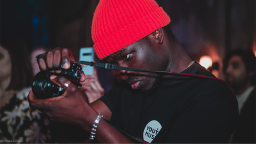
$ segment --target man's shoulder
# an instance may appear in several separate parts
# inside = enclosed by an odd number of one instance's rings
[[[229,85],[224,82],[223,80],[215,78],[198,75],[196,75],[189,78],[187,79],[176,83],[172,83],[165,85],[164,86],[164,92],[162,92],[168,95],[170,92],[173,98],[176,95],[184,101],[185,100],[193,101],[193,99],[204,98],[204,97],[209,99],[218,97],[224,100],[225,99],[230,102],[236,105],[236,99],[235,95]]]
[[[208,92],[206,93],[212,92],[216,93],[217,92],[228,93],[234,95],[233,91],[229,85],[225,82],[222,80],[217,78],[210,72],[200,65],[201,64],[196,63],[196,70],[194,74],[193,73],[194,77],[190,78],[194,80],[191,81],[191,85],[193,85],[198,88],[201,89],[201,92]]]
[[[193,101],[194,98],[194,102],[195,101],[199,99],[204,99],[204,101],[210,101],[214,102],[214,100],[220,100],[224,102],[230,103],[236,110],[237,106],[237,101],[234,93],[230,86],[225,82],[222,80],[217,78],[213,75],[207,70],[199,64],[197,62],[194,66],[194,72],[188,80],[184,81],[181,85],[182,88],[184,92],[182,93],[188,93],[185,91],[189,91],[188,96],[189,94],[188,99]]]
[[[197,93],[194,97],[196,98],[194,99],[199,99],[204,98],[204,100],[208,100],[213,102],[223,101],[223,104],[228,103],[235,109],[238,109],[238,106],[236,98],[234,93],[230,86],[223,81],[223,80],[215,78],[207,78],[203,80],[199,78],[197,86],[195,86],[195,93]],[[214,101],[215,100],[217,101]]]
[[[203,75],[193,74],[191,77],[184,81],[180,84],[182,88],[183,87],[187,89],[190,89],[191,91],[195,91],[199,94],[214,94],[218,92],[227,93],[234,95],[233,91],[229,85],[227,83],[220,79],[213,77],[211,77]]]
[[[216,78],[213,74],[204,68],[204,67],[197,63],[195,63],[196,67],[195,65],[196,69],[195,74],[197,75],[209,77],[214,78]]]
[[[217,91],[226,92],[234,94],[232,89],[231,88],[227,83],[222,80],[217,78],[206,77],[196,80],[198,81],[197,83],[200,87],[201,90],[206,89],[209,91],[207,92],[212,91]]]

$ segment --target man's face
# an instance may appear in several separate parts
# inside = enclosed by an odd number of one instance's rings
[[[151,42],[150,38],[145,38],[136,42],[113,54],[106,58],[109,62],[118,64],[120,66],[136,68],[153,71],[165,71],[167,67],[168,59],[166,62],[163,55],[162,57],[161,54],[161,50],[155,47],[151,44]],[[141,72],[125,71],[121,70],[120,73],[122,76],[123,74],[127,75],[126,79],[125,80],[130,84],[132,89],[141,90],[139,91],[146,92],[150,92],[157,82],[157,76],[156,74]]]
[[[229,85],[233,88],[236,89],[244,86],[247,82],[249,78],[248,74],[246,70],[246,68],[240,56],[238,56],[234,55],[236,56],[231,57],[229,61],[228,60],[228,65],[226,71],[226,80]]]

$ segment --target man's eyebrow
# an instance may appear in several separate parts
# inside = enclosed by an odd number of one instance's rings
[[[115,54],[113,54],[115,55],[111,58],[115,60],[116,59],[121,56],[126,49],[123,49],[119,51]]]
[[[112,60],[116,60],[119,56],[123,54],[123,52],[127,49],[122,49],[118,51],[113,53],[114,54],[111,54],[103,59],[104,60],[111,61]]]

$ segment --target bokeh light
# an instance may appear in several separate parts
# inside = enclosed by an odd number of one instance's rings
[[[201,57],[199,61],[200,65],[201,65],[207,69],[208,68],[211,66],[212,66],[212,58],[209,56],[205,55]]]

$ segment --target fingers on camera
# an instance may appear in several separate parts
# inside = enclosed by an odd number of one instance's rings
[[[55,50],[47,52],[47,64],[48,70],[56,71],[60,69],[60,67],[61,55],[60,50]]]
[[[61,64],[62,64],[64,69],[69,69],[70,67],[70,60],[74,60],[72,53],[69,49],[65,48],[63,49],[59,48],[55,48],[54,50],[46,52],[44,55],[46,56],[46,60],[45,60],[42,58],[39,59],[39,66],[41,70],[49,70],[53,72],[60,73],[61,71]]]
[[[38,62],[39,62],[39,68],[42,70],[47,70],[47,67],[44,59],[42,58],[40,58]]]
[[[53,61],[53,65],[55,69],[58,68],[60,68],[61,58],[61,54],[60,50],[55,50],[54,53]]]
[[[62,49],[58,48],[56,49],[55,49],[51,51],[45,53],[47,60],[46,58],[46,62],[45,60],[41,58],[39,61],[39,65],[41,70],[50,70],[52,72],[60,73],[61,71],[61,56],[62,58],[61,54],[61,50]]]
[[[75,91],[77,87],[70,82],[69,80],[62,76],[60,77],[56,77],[58,78],[58,82],[62,85],[60,86],[64,87],[66,90],[74,92]]]
[[[53,67],[53,53],[54,52],[51,51],[47,52],[46,58],[47,56],[47,61],[46,61],[48,69],[52,69]]]
[[[69,54],[69,50],[65,48],[62,50],[62,60],[63,68],[65,69],[69,69],[70,65]]]

